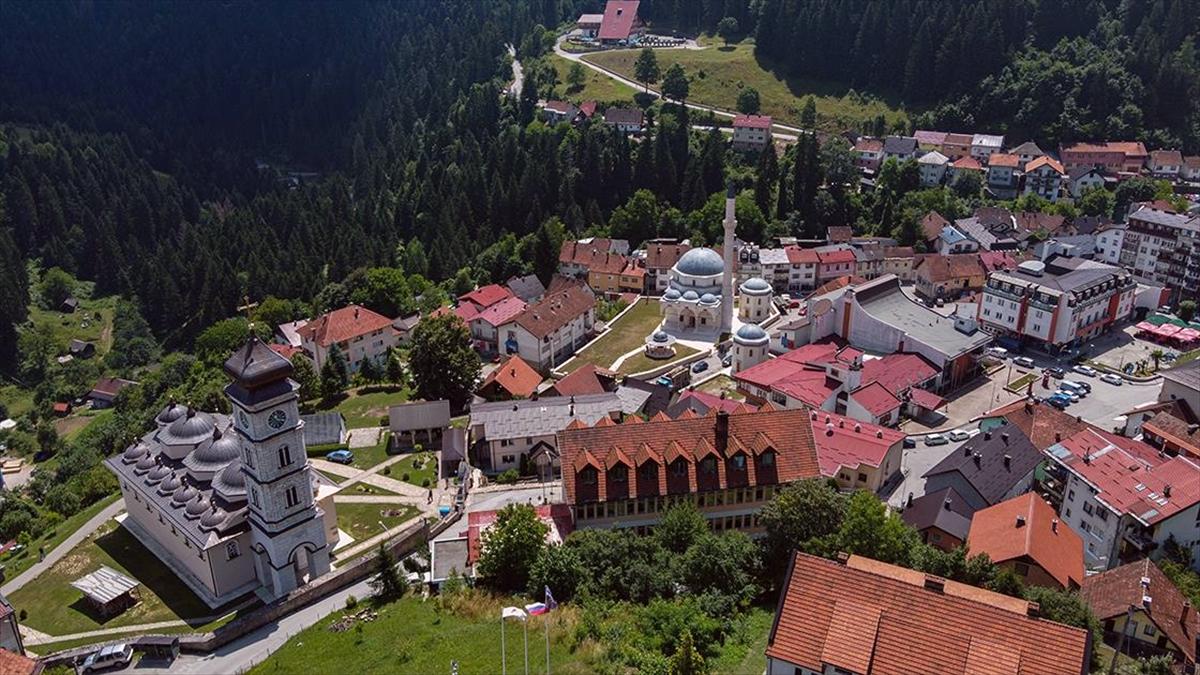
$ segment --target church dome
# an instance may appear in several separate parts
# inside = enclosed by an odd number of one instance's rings
[[[173,445],[197,444],[209,438],[213,433],[215,426],[207,415],[197,412],[189,407],[185,415],[171,423],[167,428],[168,436],[165,440],[168,444]]]
[[[681,295],[680,291],[674,288],[668,288],[663,295],[663,299],[670,301],[675,301],[680,299]]]
[[[716,296],[711,293],[706,293],[701,296],[699,300],[700,304],[705,305],[714,305],[718,304],[718,300]]]
[[[222,433],[219,428],[215,428],[212,433],[213,441],[209,444],[202,446],[193,452],[185,459],[185,463],[192,472],[213,473],[240,456],[240,447],[235,435],[231,433]]]
[[[134,469],[135,473],[141,474],[152,470],[158,465],[155,457],[147,453],[137,460]]]
[[[740,287],[740,291],[745,294],[752,295],[761,295],[770,293],[772,289],[769,283],[759,277],[752,277],[744,282]]]
[[[242,462],[234,461],[221,470],[212,481],[212,486],[215,492],[226,499],[232,501],[243,501],[246,492],[245,483],[245,475],[242,470]]]
[[[172,423],[185,416],[187,409],[183,406],[172,401],[160,411],[156,418],[156,422],[161,425],[167,425]]]
[[[698,293],[693,290],[688,290],[682,295],[682,299],[685,301],[695,302],[698,301],[699,297]]]
[[[136,462],[149,454],[149,448],[144,442],[139,442],[128,447],[122,454],[122,458],[125,463],[132,463]]]
[[[201,518],[200,523],[202,527],[211,529],[219,526],[227,519],[227,513],[220,507],[214,505],[211,511],[204,514]]]
[[[769,337],[765,330],[758,326],[753,324],[743,324],[736,332],[734,337],[735,341],[741,344],[754,345],[769,341]]]
[[[691,249],[680,258],[675,267],[679,273],[692,276],[713,276],[722,274],[725,267],[724,262],[719,254],[710,248],[701,247]]]
[[[195,498],[187,503],[185,510],[186,516],[196,517],[200,516],[209,510],[209,501],[202,496],[198,494]]]

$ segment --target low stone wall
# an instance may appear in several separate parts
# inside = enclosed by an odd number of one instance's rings
[[[373,572],[376,553],[372,552],[362,556],[345,567],[322,577],[265,606],[238,618],[208,633],[185,633],[168,636],[178,638],[181,652],[204,654],[209,653],[243,636],[370,576]],[[454,511],[431,527],[424,520],[414,524],[385,544],[389,551],[399,560],[413,552],[461,518],[461,512]],[[115,640],[62,651],[43,657],[40,662],[46,667],[69,665],[106,644],[127,643],[137,647],[139,638],[148,636],[130,637],[126,639]]]

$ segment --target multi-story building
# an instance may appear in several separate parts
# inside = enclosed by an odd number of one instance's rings
[[[788,293],[792,269],[792,265],[788,252],[785,248],[759,249],[759,261],[761,268],[761,278],[770,283],[776,293]],[[750,278],[742,274],[739,268],[738,277],[738,283],[743,283]]]
[[[859,138],[855,143],[853,150],[857,155],[857,165],[862,171],[873,173],[877,171],[882,163],[883,159],[883,155],[884,143],[882,139],[863,136]]]
[[[809,413],[821,474],[836,481],[842,489],[862,489],[877,493],[900,470],[904,433],[896,430],[827,412],[813,411]]]
[[[978,308],[978,321],[984,329],[1018,345],[1031,345],[1050,351],[1059,352],[1073,348],[1094,337],[1115,323],[1130,317],[1138,284],[1122,269],[1104,263],[1078,258],[1055,257],[1045,261],[1025,261],[1013,271],[997,271],[989,274]]]
[[[770,146],[772,138],[771,130],[772,120],[771,116],[747,115],[739,115],[734,118],[733,124],[732,147],[738,151],[760,151]]]
[[[640,532],[656,526],[664,511],[678,499],[693,501],[716,532],[731,529],[759,533],[758,511],[782,487],[797,480],[820,476],[808,410],[768,410],[731,413],[724,410],[701,417],[689,410],[674,420],[661,413],[646,423],[634,417],[619,425],[603,420],[593,425],[574,422],[556,436],[561,460],[565,501],[573,508],[577,528],[637,528]]]
[[[946,137],[946,132],[925,130],[915,130],[913,136],[917,140],[919,149],[926,152],[933,151],[941,151],[943,145]]]
[[[972,140],[970,151],[971,156],[982,162],[987,162],[990,157],[995,153],[999,152],[1003,146],[1004,140],[1004,135],[974,134]]]
[[[1148,168],[1152,176],[1173,181],[1178,178],[1183,167],[1184,161],[1181,151],[1176,150],[1155,150],[1150,153]]]
[[[1043,156],[1033,160],[1027,164],[1024,170],[1024,194],[1040,196],[1052,202],[1056,202],[1061,192],[1066,175],[1061,164],[1052,158]]]
[[[819,264],[817,272],[817,282],[820,284],[840,277],[855,274],[856,261],[853,249],[847,245],[829,245],[814,249],[819,259]]]
[[[502,401],[474,404],[471,409],[470,424],[472,464],[489,473],[498,473],[511,469],[518,469],[532,462],[547,467],[546,476],[553,476],[559,468],[559,445],[556,435],[573,423],[592,425],[605,419],[609,425],[622,418],[622,402],[614,391],[568,397],[546,397],[538,399]]]
[[[945,179],[948,166],[951,160],[943,154],[935,150],[927,152],[918,159],[920,182],[923,187],[933,187],[941,184]]]
[[[962,253],[941,255],[927,254],[919,256],[914,264],[915,290],[918,296],[929,301],[943,300],[952,301],[982,288],[986,278],[986,272],[980,263],[978,253]]]
[[[1134,206],[1127,220],[1127,228],[1122,244],[1122,262],[1140,276],[1168,286],[1178,299],[1195,298],[1200,294],[1200,216],[1173,213],[1146,202]]]
[[[350,372],[357,372],[366,358],[378,364],[385,358],[388,350],[398,344],[399,339],[391,319],[359,305],[349,305],[316,318],[297,330],[303,351],[313,361],[316,372],[320,372],[327,361],[330,351],[335,344],[347,362]]]
[[[942,146],[939,151],[953,161],[964,157],[968,157],[972,156],[972,146],[974,139],[973,135],[957,133],[947,133],[943,140]]]
[[[1085,559],[1089,567],[1104,570],[1147,555],[1158,557],[1169,539],[1196,556],[1200,551],[1200,540],[1196,535],[1196,524],[1200,511],[1200,467],[1191,459],[1182,455],[1172,457],[1143,442],[1091,428],[1072,435],[1048,447],[1045,452],[1052,462],[1047,474],[1062,487],[1060,512],[1064,522],[1081,535],[1085,543]]]
[[[497,328],[497,336],[503,354],[516,354],[539,371],[546,372],[568,359],[593,336],[595,317],[595,296],[589,288],[576,284],[550,294],[538,302],[529,305],[510,320]]]
[[[630,252],[628,240],[591,237],[578,240],[565,241],[560,250],[558,271],[561,275],[569,277],[586,278],[590,268],[596,261],[605,259],[608,254],[627,256]]]
[[[916,158],[918,149],[917,141],[914,137],[896,136],[888,136],[883,139],[883,160],[894,159],[900,162]]]
[[[803,248],[793,245],[785,248],[789,263],[789,273],[787,287],[787,293],[793,293],[812,290],[818,286],[818,270],[820,266],[820,257],[814,249]]]
[[[1019,180],[1019,161],[1016,155],[996,153],[989,157],[986,187],[1000,199],[1009,199],[1016,196]]]
[[[680,243],[673,240],[653,240],[645,243],[643,262],[646,272],[646,292],[655,295],[660,295],[669,287],[669,271],[691,247],[687,242]]]
[[[1039,157],[1047,156],[1046,154],[1037,144],[1032,141],[1027,141],[1009,150],[1009,153],[1018,157],[1018,168],[1023,169],[1030,162]]]
[[[1080,143],[1060,148],[1060,161],[1067,172],[1079,167],[1103,166],[1107,174],[1137,175],[1149,159],[1149,154],[1142,142],[1104,142],[1100,143]]]
[[[896,275],[902,282],[909,283],[914,280],[913,269],[915,258],[914,248],[910,246],[883,246],[884,257],[882,273]]]

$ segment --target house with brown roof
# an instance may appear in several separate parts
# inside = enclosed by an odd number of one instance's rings
[[[852,150],[857,154],[856,164],[863,171],[873,173],[877,171],[882,163],[884,151],[884,143],[882,139],[863,136],[857,139]]]
[[[382,362],[389,349],[397,345],[399,340],[391,319],[360,305],[353,304],[329,312],[312,320],[297,330],[304,352],[313,361],[316,372],[320,372],[327,360],[331,348],[336,344],[344,357],[351,373],[357,372],[366,358],[378,363]]]
[[[749,115],[739,115],[734,118],[733,123],[732,148],[738,151],[760,151],[768,147],[771,143],[772,137],[771,130],[772,120],[771,116]]]
[[[1060,148],[1059,156],[1064,167],[1068,171],[1080,166],[1104,166],[1106,173],[1114,174],[1137,175],[1150,158],[1143,142],[1133,141],[1122,142],[1078,143]]]
[[[975,675],[1085,675],[1090,671],[1091,639],[1088,631],[1037,618],[1037,604],[920,572],[853,555],[833,561],[797,552],[793,555],[766,648],[767,675]]]
[[[1023,177],[1024,181],[1024,194],[1040,196],[1052,202],[1056,202],[1061,193],[1064,182],[1067,178],[1067,174],[1062,165],[1056,160],[1047,156],[1043,156],[1034,159],[1025,166]]]
[[[133,381],[114,377],[100,377],[86,397],[91,402],[94,409],[110,408],[114,403],[119,393],[127,387],[138,383]],[[71,412],[68,404],[64,409],[64,414]]]
[[[950,224],[946,218],[936,211],[930,211],[921,220],[920,225],[926,245],[931,248],[935,242],[939,239],[943,229]]]
[[[586,278],[589,270],[596,260],[605,260],[608,253],[623,257],[629,255],[629,242],[625,240],[593,237],[583,239],[564,241],[560,249],[558,271],[559,275],[574,278]],[[554,288],[548,288],[547,292],[553,292]]]
[[[1197,638],[1200,633],[1200,616],[1190,602],[1153,561],[1143,559],[1086,578],[1080,595],[1102,625],[1104,642],[1114,648],[1120,644],[1124,635],[1125,653],[1137,657],[1148,657],[1169,654],[1178,662],[1193,664],[1197,662]]]
[[[1155,177],[1170,180],[1174,180],[1178,178],[1185,162],[1181,152],[1177,150],[1155,150],[1150,152],[1148,166],[1151,175]]]
[[[1053,507],[1035,493],[1027,493],[974,512],[966,545],[971,555],[986,554],[997,565],[1013,570],[1027,585],[1043,586],[1069,590],[1079,589],[1084,579],[1083,542],[1080,536],[1059,519]]]
[[[542,392],[542,396],[577,396],[615,391],[618,386],[619,373],[590,364],[586,364],[574,370],[551,384],[547,389]]]
[[[732,413],[716,409],[702,417],[687,409],[679,418],[671,419],[662,413],[645,422],[635,416],[618,425],[602,419],[596,424],[574,423],[558,434],[565,501],[572,506],[577,528],[653,528],[674,498],[688,498],[694,502],[715,531],[734,529],[752,532],[760,530],[756,513],[782,487],[798,479],[816,477],[820,473],[807,410],[762,410]]]
[[[646,277],[645,284],[646,292],[655,295],[661,295],[668,287],[670,270],[691,247],[688,243],[680,243],[673,240],[653,240],[645,243],[643,261]]]
[[[1161,412],[1143,423],[1141,427],[1144,441],[1153,446],[1170,454],[1184,454],[1200,460],[1200,424],[1194,423],[1190,424],[1168,412]]]
[[[604,114],[604,123],[625,134],[641,134],[644,124],[644,112],[638,108],[620,107],[609,107]]]
[[[965,544],[971,524],[971,518],[975,510],[969,505],[950,487],[927,493],[916,499],[909,495],[901,515],[904,522],[917,531],[921,538],[922,542],[945,551],[951,551]]]
[[[487,375],[477,391],[478,395],[489,401],[498,401],[531,398],[542,380],[542,375],[517,355],[507,358]]]
[[[505,323],[497,327],[497,336],[501,354],[520,355],[529,365],[542,372],[547,372],[568,359],[593,337],[595,318],[595,296],[589,288],[579,285],[567,285],[561,290],[549,293],[541,300],[528,306]]]
[[[1015,401],[990,411],[978,418],[980,429],[992,429],[1010,423],[1029,439],[1037,449],[1043,450],[1081,431],[1095,427],[1081,419],[1044,403],[1028,399]]]
[[[953,300],[965,295],[982,289],[986,281],[986,272],[980,264],[978,254],[974,253],[948,254],[947,255],[925,254],[917,256],[914,263],[915,291],[922,299],[933,300],[938,299]]]

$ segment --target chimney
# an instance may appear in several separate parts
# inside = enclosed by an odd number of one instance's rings
[[[838,427],[840,428],[844,428],[845,426],[845,421],[844,419],[840,419],[838,423]]]
[[[1008,446],[1009,440],[1009,434],[1006,432],[1001,434],[1001,438],[1004,444]]]
[[[360,308],[356,306],[354,312],[354,317],[356,321],[359,317],[359,310]]]
[[[964,445],[963,447],[964,455],[968,457],[972,454],[972,450],[970,446],[971,445]]]
[[[877,430],[876,433],[876,437],[877,439],[881,439],[883,438],[883,434],[882,430]]]
[[[944,500],[943,506],[945,510],[950,511],[952,510],[952,501],[949,497]]]
[[[1186,625],[1189,614],[1191,610],[1191,605],[1190,601],[1185,600],[1182,607],[1181,614],[1179,619],[1180,623]]]
[[[854,426],[854,430],[857,434],[861,432],[861,424],[857,422]]]
[[[715,431],[716,449],[720,456],[725,456],[728,445],[729,431],[729,412],[722,410],[718,410],[716,417]]]
[[[1007,470],[1011,468],[1011,461],[1012,459],[1010,454],[1004,454],[1003,459],[1004,466]]]
[[[1164,497],[1169,498],[1171,495],[1171,485],[1168,484],[1164,486],[1162,493]]]
[[[519,410],[519,408],[518,404],[514,402],[512,409],[515,412]]]
[[[1027,616],[1032,618],[1036,618],[1040,616],[1040,607],[1039,603],[1035,602],[1027,602]]]
[[[834,432],[833,430],[834,428],[833,424],[827,421],[826,426],[826,435],[828,436],[832,436]]]
[[[1061,432],[1055,432],[1055,441],[1057,442],[1061,442],[1062,438],[1062,436]]]
[[[944,592],[945,584],[946,580],[942,577],[930,574],[926,574],[924,580],[924,588],[940,593]]]
[[[1019,528],[1026,526],[1026,518],[1022,515],[1018,515],[1016,518],[1016,527]]]
[[[911,507],[911,506],[913,502],[913,493],[909,493],[909,494],[906,500],[905,508]]]
[[[1051,524],[1052,532],[1057,533],[1058,531],[1058,526],[1059,522],[1058,519],[1053,519]]]
[[[991,440],[992,435],[990,430],[984,432],[984,440],[986,441]]]
[[[836,559],[838,563],[844,565],[848,562],[849,554],[845,552],[838,552],[836,555]]]
[[[977,467],[981,467],[981,459],[982,457],[980,453],[974,453],[973,458],[974,462]]]

